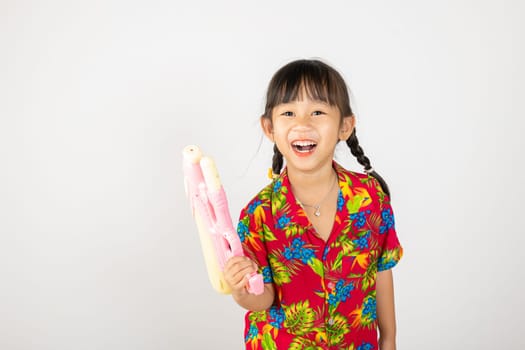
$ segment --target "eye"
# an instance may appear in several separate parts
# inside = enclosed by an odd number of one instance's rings
[[[293,117],[294,115],[294,113],[290,111],[286,111],[282,113],[281,114],[281,115],[289,117]]]
[[[319,116],[327,113],[324,112],[322,111],[317,110],[319,111],[315,111],[311,114],[315,116]]]

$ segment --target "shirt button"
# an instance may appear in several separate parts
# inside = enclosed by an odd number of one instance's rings
[[[334,323],[334,319],[332,317],[328,320],[328,323],[331,327]]]

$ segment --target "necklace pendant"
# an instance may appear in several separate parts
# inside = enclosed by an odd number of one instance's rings
[[[320,206],[315,206],[314,208],[316,209],[314,213],[315,216],[318,217],[321,215],[320,210]]]

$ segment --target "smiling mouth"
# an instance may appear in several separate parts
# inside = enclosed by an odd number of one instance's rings
[[[313,151],[317,145],[315,142],[311,141],[293,141],[292,144],[293,149],[301,153],[307,153]]]

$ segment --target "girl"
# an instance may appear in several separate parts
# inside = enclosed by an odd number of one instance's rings
[[[401,258],[402,250],[396,234],[388,187],[381,177],[373,170],[356,137],[355,118],[350,107],[347,87],[339,73],[319,60],[297,60],[286,65],[276,72],[269,84],[265,111],[261,118],[261,125],[265,134],[274,144],[273,181],[256,195],[241,212],[238,233],[242,242],[246,257],[235,257],[226,262],[225,279],[232,289],[233,299],[248,311],[245,318],[245,349],[311,349],[394,350],[396,333],[392,274],[391,269]],[[348,171],[333,160],[336,144],[345,141],[351,152],[364,167],[365,174]],[[265,281],[265,293],[257,296],[247,293],[245,277],[256,270],[263,274]]]

